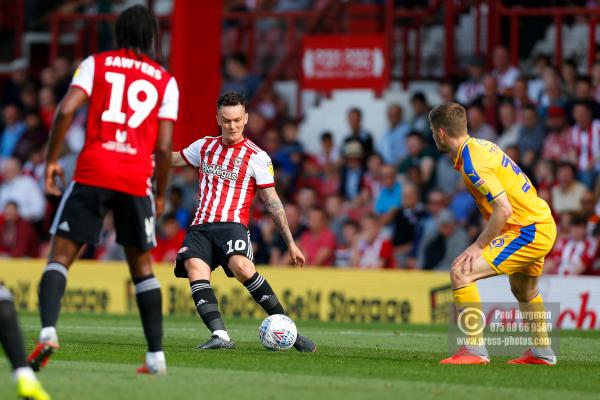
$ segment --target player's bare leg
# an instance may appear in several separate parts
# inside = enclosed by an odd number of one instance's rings
[[[519,303],[519,308],[523,315],[534,340],[534,346],[518,358],[508,361],[509,364],[529,364],[552,365],[556,365],[556,357],[550,345],[550,341],[548,335],[546,322],[544,315],[545,310],[543,301],[538,289],[538,285],[539,277],[518,273],[508,276],[512,292]]]
[[[190,284],[193,299],[198,313],[204,323],[211,332],[211,338],[206,342],[198,346],[198,349],[206,350],[213,349],[231,349],[235,348],[235,344],[228,335],[221,314],[218,309],[218,301],[210,284],[211,270],[208,264],[198,258],[191,258],[184,261],[184,266],[186,269]]]
[[[467,307],[473,307],[481,311],[481,301],[477,287],[475,283],[477,280],[497,275],[496,271],[490,267],[483,257],[478,257],[470,266],[466,263],[456,264],[451,269],[450,274],[453,291],[453,297],[458,313],[464,312]],[[489,356],[486,347],[482,344],[483,334],[471,335],[467,338],[470,344],[459,349],[457,353],[451,357],[441,360],[440,364],[485,364],[489,363]],[[481,326],[482,321],[475,325]]]
[[[39,287],[39,297],[40,313],[42,328],[40,332],[38,343],[30,355],[28,359],[32,368],[37,371],[47,363],[50,357],[59,347],[59,342],[56,330],[56,324],[59,316],[61,300],[65,292],[68,274],[68,270],[76,259],[84,244],[77,242],[58,236],[53,236],[47,265],[42,275]]]
[[[243,255],[235,254],[229,258],[229,268],[233,273],[237,280],[241,282],[247,289],[253,298],[265,311],[268,315],[285,314],[284,309],[270,285],[264,277],[257,272],[254,263],[249,259]],[[297,339],[294,346],[298,351],[305,352],[316,352],[316,346],[312,340],[298,333]]]
[[[160,289],[160,285],[153,273],[150,254],[148,251],[142,251],[135,247],[131,246],[125,246],[124,249],[132,280],[135,286],[136,298],[142,324],[146,340],[148,345],[144,365],[136,370],[139,373],[145,373],[161,375],[166,374],[166,362],[162,344],[163,333],[162,320],[162,297]]]

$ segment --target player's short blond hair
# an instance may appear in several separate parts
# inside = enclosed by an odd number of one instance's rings
[[[429,114],[429,120],[432,127],[444,129],[449,135],[459,137],[467,132],[467,117],[465,108],[459,104],[454,102],[448,102],[432,109]]]

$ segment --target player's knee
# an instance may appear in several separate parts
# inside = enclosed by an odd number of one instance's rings
[[[472,283],[472,279],[466,274],[462,272],[460,267],[453,267],[450,272],[450,276],[453,289],[454,288],[458,288],[463,287],[471,283]]]
[[[234,273],[237,279],[243,282],[251,278],[255,274],[256,270],[252,262],[246,258],[241,256],[235,256],[230,258],[229,263],[229,267]]]
[[[518,302],[527,302],[536,295],[537,291],[538,290],[532,290],[526,289],[516,286],[511,286],[511,291]]]

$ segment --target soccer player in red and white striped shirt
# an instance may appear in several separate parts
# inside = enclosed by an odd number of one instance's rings
[[[288,246],[291,258],[296,265],[303,266],[306,259],[295,243],[289,228],[283,205],[274,188],[273,168],[269,155],[242,134],[249,118],[246,109],[247,102],[244,96],[235,92],[227,92],[219,97],[217,105],[217,122],[221,129],[221,136],[201,138],[178,153],[172,153],[172,167],[187,166],[199,169],[199,205],[176,261],[175,276],[189,279],[193,298],[199,315],[212,333],[211,339],[198,348],[207,349],[234,348],[235,344],[230,339],[219,311],[216,297],[210,284],[211,271],[221,266],[229,277],[234,277],[244,285],[258,304],[270,315],[286,313],[266,279],[256,271],[253,261],[252,247],[248,230],[249,209],[254,195],[258,193]],[[299,334],[294,346],[298,351],[311,352],[316,350],[315,344],[308,338]]]

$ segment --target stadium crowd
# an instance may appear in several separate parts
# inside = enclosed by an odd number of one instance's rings
[[[472,242],[483,226],[476,207],[448,156],[439,153],[432,140],[427,117],[431,105],[423,92],[412,93],[409,111],[394,103],[387,107],[388,130],[376,136],[362,122],[362,111],[358,106],[339,116],[344,135],[322,132],[320,150],[316,155],[305,152],[296,121],[289,118],[287,103],[273,91],[250,110],[247,136],[265,149],[274,162],[278,192],[285,201],[290,227],[307,258],[307,265],[368,268],[449,269],[452,259]],[[566,60],[558,71],[544,55],[537,58],[531,72],[511,65],[505,47],[494,49],[492,69],[486,69],[482,58],[470,58],[465,77],[460,82],[440,82],[439,95],[443,101],[457,101],[466,106],[471,136],[496,142],[526,173],[542,196],[551,206],[560,228],[556,246],[546,261],[548,274],[600,274],[598,247],[600,227],[600,62],[595,63],[589,77],[578,74],[576,64]],[[75,63],[60,57],[37,76],[17,65],[0,91],[2,114],[0,133],[1,184],[0,189],[0,255],[8,257],[44,257],[48,247],[48,229],[60,199],[45,196],[42,188],[45,148],[55,106],[67,90]],[[159,222],[159,242],[153,254],[157,261],[174,261],[185,231],[194,214],[197,200],[197,172],[189,168],[173,171],[168,200],[168,211]],[[288,265],[285,243],[257,202],[250,228],[256,261],[260,264]],[[69,181],[85,138],[86,110],[80,110],[68,133],[61,161]],[[125,258],[115,240],[115,233],[109,216],[99,244],[86,250],[85,258],[120,259]],[[247,91],[255,90],[256,80],[234,82],[228,77],[223,87]],[[225,72],[240,70],[244,57],[233,56]]]

